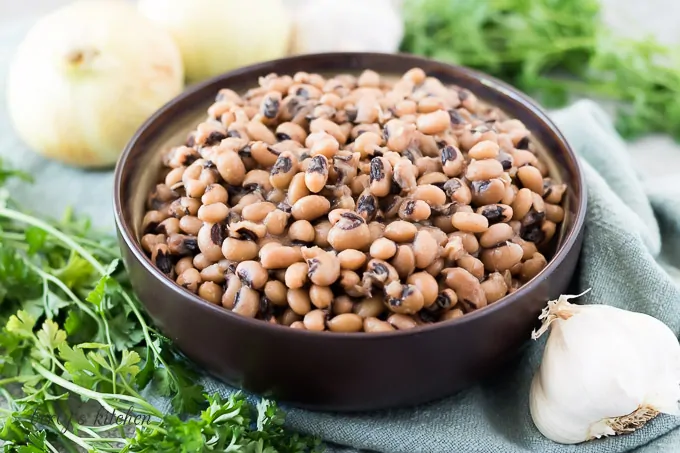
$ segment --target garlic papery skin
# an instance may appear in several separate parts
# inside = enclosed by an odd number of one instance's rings
[[[534,340],[550,330],[542,360],[532,382],[530,392],[530,412],[536,427],[547,438],[563,444],[574,444],[602,437],[635,431],[660,413],[680,415],[680,344],[672,331],[662,322],[650,316],[603,305],[576,305],[569,303],[569,299],[579,296],[562,295],[557,301],[550,301],[541,315],[542,326],[533,336]]]
[[[171,36],[140,15],[131,3],[113,0],[81,0],[65,6],[38,20],[21,43],[10,65],[7,89],[9,113],[18,134],[31,149],[47,157],[77,167],[100,168],[113,166],[128,141],[145,120],[183,90],[184,77],[181,56]]]

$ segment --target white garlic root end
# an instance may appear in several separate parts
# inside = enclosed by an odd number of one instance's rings
[[[648,422],[661,413],[647,406],[641,406],[632,413],[622,416],[603,419],[594,424],[590,427],[587,440],[593,440],[604,436],[617,435],[631,433],[643,427]]]
[[[544,309],[538,319],[542,321],[541,327],[537,330],[533,331],[531,337],[534,341],[540,338],[547,331],[554,320],[561,319],[565,320],[568,319],[580,310],[580,306],[569,303],[569,300],[580,297],[588,293],[591,289],[590,288],[580,294],[576,295],[560,295],[557,300],[550,300]]]

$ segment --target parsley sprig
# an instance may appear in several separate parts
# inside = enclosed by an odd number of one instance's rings
[[[406,0],[404,15],[406,24],[402,50],[478,69],[504,80],[535,96],[548,107],[563,106],[576,95],[614,101],[616,108],[618,130],[628,139],[652,132],[667,133],[680,141],[680,51],[659,44],[654,39],[630,40],[617,36],[602,23],[600,0]]]
[[[4,452],[32,453],[61,451],[172,453],[214,452],[293,453],[319,450],[321,442],[283,429],[283,415],[273,402],[265,401],[253,406],[241,393],[227,398],[205,394],[187,360],[150,323],[131,289],[114,239],[94,230],[88,222],[76,218],[71,211],[60,221],[52,222],[21,211],[6,194],[0,200],[0,374],[0,395],[5,402],[0,411],[0,440],[4,441]],[[128,434],[117,422],[104,425],[62,416],[74,400],[94,403],[110,414],[133,413],[149,421]],[[164,414],[143,396],[146,388],[171,399],[173,414]],[[31,179],[20,172],[3,167],[0,161],[0,185],[11,177]]]

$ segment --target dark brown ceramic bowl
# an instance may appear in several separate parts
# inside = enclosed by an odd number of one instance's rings
[[[467,69],[411,56],[364,53],[337,53],[301,56],[263,63],[230,72],[191,88],[162,108],[143,125],[126,148],[117,166],[115,177],[115,216],[125,263],[138,296],[161,331],[175,342],[184,353],[209,373],[234,386],[290,404],[311,409],[344,411],[369,410],[406,406],[438,399],[464,388],[517,357],[517,352],[528,339],[547,300],[564,292],[574,272],[581,247],[586,203],[584,179],[574,154],[562,134],[534,102],[513,88],[486,75]],[[243,317],[204,301],[176,284],[154,267],[140,246],[140,230],[146,197],[155,182],[160,166],[159,154],[164,147],[181,144],[205,113],[220,88],[239,90],[257,85],[258,77],[272,72],[290,74],[300,71],[328,74],[358,71],[369,68],[384,74],[400,74],[413,67],[419,67],[446,83],[458,84],[524,122],[547,151],[545,155],[554,179],[568,183],[564,221],[556,237],[556,252],[546,268],[525,286],[494,304],[460,318],[412,330],[373,334],[360,333],[346,334],[298,330]]]

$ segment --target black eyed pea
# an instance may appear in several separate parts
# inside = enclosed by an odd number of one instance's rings
[[[240,216],[244,207],[254,203],[265,201],[259,190],[258,191],[245,194],[237,194],[231,198],[231,203],[232,207],[230,212],[234,212]]]
[[[365,221],[370,222],[375,218],[378,212],[379,208],[378,199],[367,189],[360,195],[357,201],[356,206],[356,211]]]
[[[210,281],[208,281],[201,284],[198,290],[198,295],[202,298],[214,304],[220,304],[221,302],[223,291],[220,285]]]
[[[216,203],[221,203],[226,205],[228,198],[228,193],[226,189],[220,184],[215,183],[207,185],[205,191],[201,197],[201,201],[204,206]]]
[[[246,130],[247,134],[251,140],[264,142],[268,145],[274,145],[277,141],[275,134],[264,124],[260,121],[253,119],[246,124]]]
[[[445,246],[448,241],[448,236],[445,232],[434,226],[422,226],[418,226],[419,231],[424,231],[430,234],[441,247]]]
[[[480,281],[466,270],[461,268],[445,268],[442,272],[445,278],[445,284],[451,289],[455,290],[459,302],[468,308],[473,309],[478,309],[487,305],[486,296],[481,286]]]
[[[546,219],[552,222],[557,224],[561,223],[564,219],[564,210],[561,206],[553,204],[545,203],[545,209]]]
[[[178,275],[182,274],[184,271],[190,268],[193,268],[193,257],[188,256],[182,258],[178,260],[174,267],[175,273]],[[201,276],[204,281],[203,275],[201,275]]]
[[[288,237],[293,241],[305,243],[310,243],[314,241],[315,237],[315,230],[313,225],[309,221],[305,220],[297,220],[291,224],[288,230]]]
[[[255,241],[234,238],[232,237],[228,237],[222,242],[221,252],[222,256],[220,258],[224,257],[228,260],[237,262],[255,259],[258,255],[259,250],[259,246]]]
[[[378,317],[385,311],[385,307],[382,294],[375,293],[372,297],[366,297],[354,304],[352,311],[363,318],[372,317]]]
[[[414,314],[423,308],[424,302],[423,295],[416,286],[409,284],[402,285],[399,281],[394,281],[385,287],[385,295],[386,299],[385,303],[390,310],[395,313],[406,314]]]
[[[297,329],[306,330],[306,328],[303,322],[301,321],[295,321],[291,323],[289,327],[293,329]]]
[[[397,251],[394,257],[390,262],[399,275],[399,277],[404,279],[414,272],[416,267],[416,260],[412,245],[400,245],[397,249]]]
[[[317,223],[314,226],[315,233],[314,244],[319,247],[324,248],[331,246],[328,241],[328,235],[332,226],[328,220],[324,220]]]
[[[492,180],[475,181],[471,183],[472,204],[479,206],[499,203],[505,195],[506,188],[504,183],[501,179],[497,178]]]
[[[490,226],[488,230],[481,234],[479,241],[480,245],[485,248],[492,248],[511,240],[515,234],[515,233],[510,225],[506,223],[497,223]]]
[[[366,254],[358,250],[352,249],[347,249],[342,251],[337,255],[342,269],[357,270],[363,266],[366,262]],[[395,251],[396,254],[396,248]]]
[[[203,253],[200,253],[195,256],[194,255],[193,263],[194,267],[200,271],[201,271],[206,268],[212,264],[214,264],[214,261],[209,260]]]
[[[378,88],[380,85],[380,76],[377,72],[370,70],[364,70],[360,75],[357,80],[357,85],[360,87],[367,87]]]
[[[206,183],[197,179],[193,179],[185,182],[184,185],[184,189],[187,196],[194,198],[201,198],[204,193],[206,189],[207,185]]]
[[[449,181],[449,177],[439,171],[429,172],[422,174],[417,180],[417,185],[429,185],[427,184],[442,186]]]
[[[221,302],[222,306],[228,309],[233,309],[236,299],[237,295],[243,286],[241,281],[234,273],[230,273],[226,275],[226,282],[224,286],[224,292],[222,296]]]
[[[289,289],[287,293],[287,301],[290,308],[297,314],[301,316],[305,315],[311,311],[311,302],[309,292],[306,288],[300,288],[296,289]]]
[[[439,293],[435,302],[435,306],[440,310],[449,310],[455,306],[458,302],[458,297],[455,291],[449,288],[446,288]]]
[[[510,152],[513,159],[513,163],[515,167],[520,168],[529,165],[533,166],[537,165],[538,161],[536,155],[529,151],[525,150],[516,149]]]
[[[328,119],[324,118],[316,118],[310,122],[309,128],[311,133],[324,132],[331,135],[337,141],[339,145],[345,145],[347,138],[345,134],[339,125],[332,121]]]
[[[458,308],[455,308],[455,309],[447,311],[443,313],[442,314],[439,319],[441,321],[446,321],[464,316],[464,314],[462,310]]]
[[[270,171],[269,181],[273,188],[283,190],[288,189],[297,172],[298,166],[298,157],[292,152],[288,151],[284,151],[279,154],[275,162]]]
[[[334,295],[330,287],[321,286],[315,285],[311,285],[309,292],[310,300],[313,305],[318,308],[322,309],[326,309],[330,307],[334,299]]]
[[[309,268],[308,275],[309,279],[313,284],[321,286],[329,286],[335,282],[340,276],[340,262],[335,254],[321,250],[321,251],[312,255],[308,252],[302,251]]]
[[[436,186],[429,184],[425,185],[420,185],[413,191],[412,196],[415,199],[424,201],[431,206],[440,206],[445,204],[447,200],[446,194],[443,190]]]
[[[527,214],[531,208],[533,203],[533,198],[531,190],[527,188],[523,188],[518,191],[514,201],[511,206],[513,210],[513,220],[520,220],[524,218]]]
[[[409,121],[405,117],[402,119],[389,119],[385,125],[383,131],[383,137],[386,138],[386,145],[389,150],[401,153],[408,148],[412,141],[416,130],[416,125]]]
[[[235,151],[221,151],[218,155],[215,163],[217,167],[217,169],[221,176],[227,184],[235,186],[240,186],[245,178],[246,170],[245,166],[240,156]]]
[[[307,330],[316,331],[324,331],[326,328],[326,322],[328,318],[328,313],[326,310],[316,309],[309,312],[304,316],[303,323]]]
[[[544,213],[545,211],[545,203],[542,197],[538,194],[534,192],[532,192],[532,210],[538,213]]]
[[[308,195],[301,198],[293,204],[291,213],[294,219],[299,220],[305,220],[312,221],[328,213],[330,209],[330,203],[327,198],[317,195]]]
[[[300,322],[304,328],[304,326],[301,322],[303,318],[291,309],[287,308],[280,317],[279,323],[286,326],[292,326],[293,323]]]
[[[478,259],[470,255],[466,255],[456,260],[456,265],[466,270],[480,281],[484,278],[485,270],[484,264]]]
[[[498,143],[490,140],[485,140],[479,142],[472,147],[468,152],[468,156],[472,159],[480,160],[481,159],[494,159],[498,157],[500,150]]]
[[[266,199],[267,201],[273,203],[277,205],[285,201],[286,194],[283,190],[279,189],[273,189],[267,194]]]
[[[347,333],[354,332],[360,332],[363,328],[363,318],[353,313],[343,313],[330,318],[327,322],[328,329],[333,332],[343,332]]]
[[[246,286],[242,286],[235,298],[232,312],[251,318],[255,318],[259,312],[260,300],[260,296],[259,292]]]
[[[490,304],[495,302],[499,300],[507,294],[508,289],[503,275],[497,272],[494,272],[487,277],[481,284],[482,288],[486,294],[487,302]]]
[[[306,130],[299,125],[295,123],[289,122],[285,122],[278,125],[276,129],[276,138],[281,141],[288,140],[292,140],[296,141],[300,143],[305,143],[307,136]]]
[[[556,224],[549,220],[545,220],[541,226],[541,230],[543,233],[543,238],[540,244],[545,244],[549,242],[553,237],[556,231]]]
[[[464,176],[470,181],[479,181],[488,180],[500,177],[504,172],[502,165],[499,161],[493,159],[472,160],[468,165]]]
[[[179,184],[182,180],[183,174],[187,167],[181,166],[171,170],[166,176],[164,180],[165,185],[172,188]]]
[[[372,132],[364,132],[355,139],[353,150],[360,153],[360,157],[364,159],[369,156],[373,155],[374,152],[381,147],[383,143],[383,139],[379,134]]]
[[[342,295],[333,299],[331,306],[333,314],[337,315],[345,313],[351,313],[353,309],[354,303],[350,297],[346,295]]]
[[[218,263],[216,263],[208,266],[200,271],[202,280],[204,281],[208,281],[220,284],[225,281],[224,270],[222,266]],[[191,259],[188,256],[187,259]]]
[[[412,223],[401,220],[397,220],[392,222],[385,226],[384,233],[384,237],[385,237],[397,243],[401,243],[413,241],[418,231],[416,226]]]
[[[288,288],[284,284],[284,283],[278,280],[270,280],[265,283],[264,290],[264,294],[267,299],[274,305],[279,306],[287,306],[287,294]]]
[[[475,233],[483,233],[488,229],[489,223],[487,218],[480,214],[465,212],[455,212],[452,217],[452,225],[456,228],[461,231]]]
[[[490,205],[484,206],[477,209],[477,213],[482,215],[488,219],[489,225],[493,225],[502,222],[508,222],[512,220],[513,212],[512,208],[510,206],[502,204],[492,204]]]
[[[413,100],[405,99],[397,102],[394,108],[396,115],[400,118],[409,115],[414,115],[417,111],[417,104]]]
[[[371,237],[371,242],[375,242],[378,238],[383,237],[385,229],[385,224],[383,223],[374,221],[369,223],[369,229]]]
[[[341,270],[340,274],[340,278],[338,284],[343,288],[344,292],[351,297],[361,297],[367,294],[367,290],[361,286],[361,279],[357,273],[353,271],[347,270]]]
[[[327,158],[322,155],[317,155],[311,158],[305,172],[305,184],[311,193],[318,193],[325,187],[329,174],[329,166]]]
[[[444,185],[444,190],[447,195],[453,202],[458,203],[462,205],[469,205],[472,200],[472,194],[469,187],[462,180],[458,178],[454,178],[447,181]]]
[[[417,119],[417,129],[424,134],[432,135],[441,133],[448,129],[450,124],[450,118],[448,113],[444,110],[436,110],[436,111],[419,115]]]
[[[436,280],[433,276],[426,272],[419,272],[408,276],[406,282],[411,285],[415,286],[421,293],[423,297],[423,307],[431,307],[435,302],[438,296],[439,287]]]
[[[370,252],[371,257],[376,258],[382,260],[388,260],[394,256],[397,251],[397,247],[394,241],[393,241],[384,237],[378,239],[371,244],[370,248]]]
[[[201,205],[200,201],[196,199],[188,197],[181,197],[170,204],[169,210],[169,214],[177,218],[180,218],[184,216],[189,215],[195,216],[197,213]],[[165,215],[161,213],[161,216]]]
[[[438,277],[441,272],[446,266],[446,260],[443,258],[439,258],[436,260],[426,268],[425,267],[425,272],[435,277]]]
[[[519,168],[517,172],[517,176],[521,182],[523,187],[530,189],[533,192],[538,194],[542,196],[544,191],[543,188],[543,177],[540,171],[535,167],[531,165],[526,165]]]
[[[310,156],[322,155],[329,159],[333,158],[338,151],[340,145],[337,139],[332,135],[323,131],[313,133],[308,136],[305,142],[305,146],[309,149]]]
[[[405,158],[399,158],[393,165],[393,178],[397,185],[403,190],[410,192],[417,189],[417,184],[418,168],[409,160]]]
[[[444,100],[440,98],[432,96],[428,96],[419,100],[418,105],[418,113],[430,113],[445,109],[446,106]]]
[[[147,234],[142,237],[141,242],[142,247],[146,252],[151,253],[156,246],[160,244],[165,244],[167,240],[167,236],[164,234]]]
[[[523,255],[522,260],[524,261],[529,259],[533,257],[534,253],[538,251],[535,242],[527,241],[518,236],[514,236],[511,241],[521,246],[523,250]]]
[[[468,253],[465,249],[463,243],[463,237],[459,235],[460,236],[454,236],[452,235],[447,238],[447,242],[444,247],[442,254],[447,259],[450,261],[455,261],[459,259]]]
[[[507,244],[491,249],[486,249],[481,252],[480,256],[481,260],[484,264],[486,270],[490,272],[503,272],[511,268],[521,262],[524,252],[520,245],[510,242],[505,243]]]
[[[371,237],[369,227],[361,216],[353,212],[345,212],[340,215],[340,219],[333,226],[328,233],[327,240],[332,247],[337,251],[341,251],[349,249],[368,250],[371,243]]]
[[[223,258],[222,247],[226,237],[226,232],[223,226],[219,224],[215,224],[205,223],[198,232],[197,239],[197,244],[203,256],[212,263],[216,262]]]
[[[197,217],[203,222],[216,224],[221,222],[225,220],[229,213],[229,208],[226,204],[219,202],[209,204],[205,204],[200,207],[197,213]]]
[[[463,155],[455,146],[447,145],[441,149],[441,155],[442,169],[445,175],[451,178],[458,176],[462,173],[465,162]]]
[[[419,157],[415,159],[414,164],[418,171],[418,175],[424,175],[417,179],[417,184],[424,184],[439,183],[444,184],[449,178],[441,172],[442,170],[442,163],[438,153],[438,147],[437,149],[437,157]],[[442,181],[442,176],[444,177]]]
[[[394,313],[387,318],[387,322],[391,325],[398,330],[406,330],[414,328],[418,325],[414,317],[404,314]]]
[[[279,245],[280,246],[263,247],[259,254],[261,264],[264,268],[269,270],[276,269],[286,269],[295,263],[302,262],[303,260],[301,252],[299,248]]]
[[[409,200],[404,201],[399,208],[398,214],[400,219],[412,222],[420,222],[429,219],[431,212],[431,208],[425,201],[408,199]]]
[[[181,274],[177,277],[177,283],[181,286],[194,293],[198,292],[198,287],[202,282],[199,271],[193,267],[187,269]]]
[[[426,268],[438,258],[441,253],[441,249],[439,244],[433,235],[428,231],[422,228],[416,235],[412,248],[414,252],[415,260],[415,267],[422,269]]]
[[[399,275],[394,267],[390,264],[382,260],[373,259],[368,262],[367,267],[362,276],[362,285],[366,288],[370,288],[373,286],[383,287],[390,283],[399,279]]]
[[[334,226],[341,219],[343,214],[352,212],[352,210],[350,209],[340,208],[336,208],[331,211],[328,215],[328,219],[332,226]]]
[[[285,272],[285,284],[288,288],[293,289],[298,289],[303,287],[307,281],[307,274],[309,270],[307,263],[303,262],[297,262],[288,267]]]
[[[524,282],[527,282],[536,276],[541,271],[547,266],[547,260],[541,253],[535,252],[531,258],[527,260],[522,264],[522,268],[519,275],[521,280]]]
[[[505,205],[512,205],[517,195],[519,189],[513,184],[510,185],[505,188],[505,193],[502,199],[501,198],[501,203]]]
[[[474,234],[460,231],[449,234],[449,240],[453,237],[459,236],[461,239],[463,244],[464,250],[468,253],[472,255],[476,254],[479,249],[479,243],[477,238]]]
[[[249,260],[247,261],[243,261],[238,264],[236,268],[236,274],[241,280],[244,285],[250,288],[258,290],[262,289],[268,280],[268,273],[258,261]]]
[[[389,323],[381,320],[375,317],[367,317],[363,319],[363,331],[369,333],[388,332],[397,330]]]
[[[390,193],[392,176],[392,167],[389,161],[383,157],[373,157],[370,162],[369,185],[370,192],[377,197],[385,197]]]
[[[242,219],[246,221],[255,222],[261,222],[265,219],[268,214],[276,209],[276,205],[271,202],[264,202],[264,201],[248,205],[243,208],[241,214]]]
[[[257,186],[267,193],[272,190],[272,186],[269,180],[270,172],[260,169],[251,169],[245,176],[243,183],[243,187],[253,186]],[[265,201],[261,194],[257,194],[260,201]]]
[[[170,234],[167,240],[168,251],[173,255],[182,256],[194,255],[200,251],[199,250],[196,237],[188,236],[181,234]]]
[[[279,209],[275,209],[275,210],[268,213],[263,222],[263,225],[267,228],[267,232],[272,235],[276,236],[280,235],[284,233],[290,217],[290,214],[283,211]]]
[[[547,203],[556,204],[562,203],[561,202],[567,187],[565,184],[560,184],[558,185],[551,185],[545,190],[544,194],[544,198]]]

